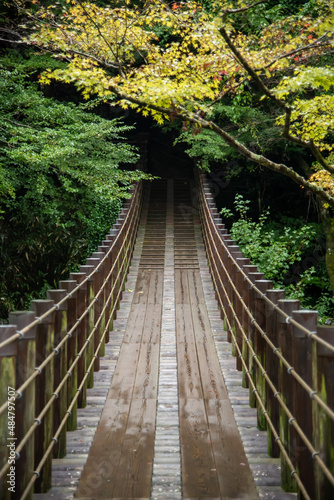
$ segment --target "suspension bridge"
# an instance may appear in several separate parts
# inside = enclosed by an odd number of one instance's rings
[[[172,178],[136,185],[109,234],[83,266],[47,294],[47,299],[31,301],[31,310],[11,313],[8,324],[0,327],[0,421],[1,428],[0,481],[0,499],[171,499],[329,499],[334,498],[334,327],[317,326],[317,312],[301,310],[298,300],[289,300],[246,259],[230,237],[217,212],[209,180],[196,171],[193,178]]]

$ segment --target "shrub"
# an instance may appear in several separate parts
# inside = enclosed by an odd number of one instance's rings
[[[290,217],[283,217],[278,221],[270,220],[270,209],[263,212],[257,222],[248,217],[250,202],[237,193],[235,199],[234,206],[239,217],[233,222],[230,233],[232,237],[240,247],[246,257],[250,259],[266,277],[274,282],[274,288],[285,288],[288,297],[300,299],[302,308],[318,310],[322,322],[334,316],[334,299],[325,267],[324,257],[325,253],[324,237],[322,225],[314,222],[306,222],[302,219],[297,219]],[[220,213],[227,218],[234,217],[233,211],[223,208]]]

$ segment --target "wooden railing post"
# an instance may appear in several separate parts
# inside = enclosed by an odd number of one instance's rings
[[[125,241],[127,230],[129,229],[131,221],[128,218],[124,223],[123,228],[124,234],[122,238],[124,243],[123,252],[124,250],[124,258],[122,276],[122,288],[123,292],[125,289],[125,279],[123,280],[124,275],[126,275],[130,264],[131,252],[131,235],[129,234],[126,241]]]
[[[112,301],[113,305],[113,319],[116,319],[117,312],[119,301],[118,297],[119,285],[119,280],[117,277],[119,269],[119,256],[118,252],[119,248],[119,238],[114,244],[111,251],[112,259],[113,272],[112,273],[112,281],[111,281],[113,289],[113,297]]]
[[[34,327],[29,330],[19,339],[18,343],[16,369],[16,390],[34,373],[36,365],[36,328]],[[34,424],[35,412],[35,384],[33,381],[22,393],[21,397],[16,400],[15,409],[16,424],[15,428],[17,440],[16,443],[20,443],[30,428]],[[34,468],[34,436],[32,435],[28,440],[21,452],[15,464],[15,471],[16,479],[15,492],[16,498],[20,498],[27,486],[33,474]],[[35,320],[35,313],[32,311],[16,311],[9,314],[9,323],[17,326],[17,330],[20,331]],[[32,486],[27,496],[27,500],[32,500],[33,494]]]
[[[277,325],[278,317],[274,305],[277,305],[279,300],[285,299],[285,290],[267,290],[267,297],[273,304],[266,302],[266,331],[268,339],[277,347],[278,345],[278,338]],[[266,343],[265,352],[265,368],[271,381],[277,389],[278,387],[279,360],[268,343]],[[266,394],[267,404],[267,411],[277,433],[279,433],[279,405],[270,387],[267,386]],[[268,455],[272,457],[279,457],[280,453],[279,447],[272,432],[270,427],[268,426],[267,432],[268,446]]]
[[[77,284],[81,284],[81,285],[77,293],[77,317],[78,319],[82,316],[86,309],[87,305],[87,283],[82,284],[81,283],[85,280],[87,274],[83,273],[71,273],[70,276],[71,280],[75,280]],[[83,346],[86,340],[87,326],[88,318],[87,314],[80,322],[77,329],[77,341],[78,343],[77,348],[79,353]],[[87,364],[86,356],[87,350],[85,350],[79,359],[78,364],[78,385],[80,385],[85,375]],[[85,383],[78,397],[78,406],[83,409],[86,405],[86,393],[87,383]]]
[[[248,284],[248,293],[249,309],[254,317],[255,306],[256,300],[256,293],[253,288],[256,280],[260,280],[264,279],[264,274],[259,272],[255,272],[251,273],[248,273],[248,277],[253,284]],[[248,321],[248,325],[247,329],[248,335],[248,341],[250,348],[254,349],[256,330],[254,325],[247,315]],[[255,362],[249,349],[248,356],[248,368],[249,374],[254,384],[256,384],[256,377]],[[249,390],[249,403],[252,408],[256,408],[256,397],[250,383]]]
[[[69,296],[67,300],[67,333],[71,330],[76,323],[77,317],[77,301],[76,292],[71,292],[76,288],[77,284],[75,280],[65,280],[59,282],[59,287],[66,290]],[[68,379],[67,393],[68,401],[68,406],[70,405],[77,391],[78,385],[78,369],[76,364],[72,371],[70,376]],[[69,370],[77,355],[77,329],[76,327],[68,341],[67,360],[67,371]],[[67,421],[67,427],[68,431],[77,429],[77,402],[76,402]]]
[[[119,276],[118,288],[120,293],[119,295],[118,306],[118,310],[120,306],[120,301],[122,300],[123,292],[125,288],[123,284],[122,283],[123,267],[125,264],[124,258],[125,256],[125,251],[126,245],[124,244],[123,246],[124,240],[124,235],[122,231],[119,236],[118,243],[118,270],[120,271]]]
[[[280,314],[278,317],[278,341],[279,349],[281,353],[291,366],[292,364],[292,350],[293,340],[292,325],[286,321],[286,318]],[[293,463],[295,459],[295,452],[293,449],[293,429],[289,423],[289,418],[280,406],[280,439]],[[292,387],[292,376],[288,374],[286,368],[280,360],[279,367],[279,383],[278,388],[281,398],[290,410],[292,409],[293,400]],[[291,476],[291,471],[283,454],[281,454],[281,483],[284,491],[297,492],[296,480]],[[292,312],[300,307],[300,300],[278,300],[278,307],[291,318]]]
[[[237,265],[235,279],[235,284],[237,289],[243,300],[244,300],[243,291],[244,277],[241,271],[250,262],[248,258],[240,258],[236,258]],[[235,309],[236,315],[240,322],[242,329],[243,327],[243,321],[242,321],[244,309],[242,303],[238,297],[235,302]],[[240,327],[236,324],[236,330],[237,344],[241,353],[243,352],[243,348],[244,338]],[[236,366],[237,370],[241,371],[243,369],[243,365],[241,359],[238,354],[236,362]]]
[[[222,284],[220,284],[219,293],[221,298],[222,306],[221,314],[221,318],[224,322],[224,327],[227,331],[227,324],[226,319],[228,308],[228,302],[223,288],[224,286],[226,291],[226,276],[222,263],[225,265],[226,252],[226,248],[223,242],[219,242],[218,249],[218,253],[220,258],[219,263],[218,271]]]
[[[233,321],[233,317],[231,308],[229,304],[229,300],[231,300],[230,293],[230,287],[229,278],[230,280],[229,271],[229,267],[231,263],[231,260],[229,256],[229,251],[231,246],[235,246],[235,242],[229,238],[223,240],[222,253],[222,259],[224,268],[222,279],[225,289],[225,310],[224,327],[227,332],[227,341],[231,343],[232,340],[230,327],[232,328]]]
[[[219,304],[221,310],[222,292],[222,287],[220,281],[222,276],[222,272],[220,258],[222,250],[221,249],[221,242],[218,234],[214,231],[213,240],[215,247],[213,254],[213,258],[216,264],[212,268],[212,273],[214,277],[214,281],[216,284],[214,291],[215,291],[215,297]]]
[[[54,343],[55,347],[65,338],[67,331],[67,302],[62,303],[55,312]],[[56,390],[66,374],[67,368],[67,342],[65,342],[56,354],[54,361],[54,389]],[[53,434],[55,434],[60,424],[66,413],[67,407],[67,384],[64,384],[57,399],[54,402],[53,429]],[[54,458],[63,458],[66,454],[66,426],[64,426],[58,438],[58,442],[54,445],[53,452]],[[66,297],[67,293],[65,289],[56,289],[47,291],[47,298],[51,299],[56,304]]]
[[[229,247],[230,252],[232,257],[229,260],[229,273],[230,277],[229,286],[229,292],[231,301],[233,306],[233,310],[231,311],[232,315],[231,314],[232,320],[232,328],[234,335],[235,339],[237,338],[238,326],[235,318],[236,308],[236,304],[239,302],[238,297],[234,289],[235,285],[237,272],[237,268],[235,262],[238,257],[239,259],[243,258],[243,254],[240,250],[239,246],[235,245]],[[233,356],[237,356],[236,339],[232,344],[231,352]],[[238,359],[236,358],[236,364]]]
[[[254,308],[254,317],[260,328],[265,332],[266,322],[266,313],[265,300],[260,295],[256,293]],[[265,407],[266,407],[266,381],[260,368],[256,362],[254,362],[256,387],[259,395]],[[259,331],[256,329],[254,340],[254,348],[257,358],[263,367],[265,367],[265,349],[266,341]],[[266,294],[268,290],[272,289],[273,285],[272,281],[268,280],[256,280],[255,285],[260,292]],[[261,430],[266,430],[267,426],[267,422],[260,406],[257,403],[257,416],[258,428]]]
[[[236,335],[235,321],[233,311],[233,307],[235,303],[235,296],[233,288],[234,280],[235,268],[233,260],[238,257],[242,258],[243,255],[237,245],[234,244],[227,247],[229,253],[225,265],[227,270],[228,276],[225,286],[231,303],[231,307],[228,307],[227,312],[228,319],[230,324],[231,331],[228,331],[228,341],[232,343],[232,355],[236,356],[236,352],[234,342],[232,342],[232,331]]]
[[[316,373],[316,365],[312,367],[312,351],[313,349],[312,340],[307,333],[293,325],[292,364],[295,370],[310,387],[315,391]],[[312,428],[312,399],[296,380],[293,380],[293,414],[308,439],[312,442],[313,437]],[[314,470],[312,457],[308,449],[297,432],[294,433],[295,441],[294,447],[296,456],[296,467],[302,482],[311,498],[314,498]],[[299,324],[311,332],[315,333],[317,328],[318,315],[316,311],[301,310],[299,311],[293,311],[292,318]],[[299,492],[299,498],[304,498]]]
[[[100,293],[99,297],[97,299],[97,295],[101,287],[102,281],[103,272],[102,265],[93,276],[94,296],[96,300],[94,306],[94,326],[97,325],[95,330],[93,343],[94,347],[94,352],[96,352],[101,336],[101,321],[102,320],[98,321],[103,307],[102,301],[104,300],[104,294]],[[94,267],[94,270],[99,264],[101,259],[92,257],[86,260],[86,264]],[[100,365],[100,358],[98,354],[94,362],[94,371],[99,371]]]
[[[111,273],[111,271],[113,264],[112,255],[112,250],[111,250],[108,257],[107,261],[108,273],[110,275],[108,280],[107,289],[106,289],[109,300],[108,307],[108,318],[109,326],[106,338],[106,342],[109,342],[109,332],[113,330],[113,323],[114,317],[113,313],[114,295],[112,291],[113,281],[113,273]]]
[[[250,322],[248,312],[250,309],[250,289],[249,284],[245,276],[241,280],[241,294],[245,303],[245,309],[242,310],[241,321],[244,331],[247,337],[247,339],[243,336],[242,343],[242,356],[245,363],[249,368],[249,352],[247,340],[249,339],[250,333]],[[245,264],[243,268],[244,273],[248,277],[250,273],[257,272],[257,266]],[[246,373],[245,368],[243,364],[242,371],[242,387],[247,388],[249,387],[249,379]]]
[[[314,446],[317,451],[331,473],[334,477],[334,422],[316,402],[316,408],[314,414]],[[329,348],[317,343],[316,355],[317,363],[317,390],[322,399],[329,407],[334,412],[334,354]],[[320,467],[315,460],[315,500],[334,499],[334,488]],[[318,336],[334,347],[334,326],[327,326],[323,325],[317,327],[317,332]]]
[[[94,278],[90,277],[87,282],[87,297],[86,301],[87,307],[91,307],[88,313],[87,318],[87,325],[86,338],[87,340],[94,328],[94,305],[93,305],[95,297],[94,282]],[[94,352],[94,338],[91,339],[86,349],[86,368],[87,370],[93,358]],[[84,273],[87,277],[91,275],[94,270],[94,266],[90,266],[84,265],[79,268],[80,273]],[[94,371],[92,368],[87,378],[87,388],[92,388],[94,385]]]
[[[98,315],[102,314],[98,329],[99,333],[99,342],[105,330],[106,322],[106,310],[101,314],[104,307],[107,299],[106,292],[106,285],[105,281],[107,272],[106,273],[107,266],[105,260],[99,269],[98,276],[98,290],[102,289],[98,302],[99,306],[98,311]],[[99,353],[99,357],[105,356],[105,336],[101,343],[101,347]],[[100,262],[104,257],[104,253],[100,252],[93,252],[92,258],[98,258]],[[100,362],[98,357],[98,368]]]
[[[111,286],[111,277],[109,277],[105,284],[104,298],[104,302],[107,304],[105,312],[105,325],[109,325],[106,331],[105,338],[105,344],[109,343],[109,333],[112,328],[112,319],[110,319],[111,307],[112,301],[110,296]],[[111,268],[111,251],[105,259],[105,265],[104,263],[105,271],[105,278],[109,275]],[[110,245],[103,245],[98,247],[99,251],[103,252],[105,257],[110,248]]]
[[[38,367],[53,351],[54,345],[54,314],[52,313],[40,321],[36,328],[36,362]],[[54,391],[54,363],[52,358],[37,377],[35,381],[36,386],[35,391],[36,396],[35,403],[35,416],[37,418],[51,398]],[[35,431],[35,470],[42,459],[52,439],[53,423],[53,408],[51,407],[44,416]],[[46,459],[43,467],[35,482],[34,491],[38,493],[45,493],[52,487],[52,454],[50,453]],[[40,317],[55,305],[53,300],[33,300],[31,303],[31,309],[35,311],[36,317]]]
[[[225,273],[222,264],[224,256],[225,248],[223,243],[218,238],[217,253],[217,276],[216,276],[218,287],[218,296],[220,297],[221,309],[220,317],[224,322],[226,328],[226,317],[228,305],[227,303],[227,299],[224,292],[225,280],[224,281]]]
[[[215,229],[212,234],[211,247],[212,256],[210,258],[210,263],[211,261],[210,267],[211,275],[212,273],[214,283],[216,283],[216,286],[214,286],[215,297],[217,301],[218,300],[219,292],[219,280],[218,275],[219,263],[219,259],[217,253],[218,250],[217,245],[217,235],[215,231]],[[213,228],[213,224],[211,227]],[[209,259],[209,254],[208,257]]]
[[[8,408],[4,413],[0,415],[0,470],[9,462],[10,466],[5,475],[0,480],[0,486],[1,498],[4,500],[9,500],[11,496],[11,491],[15,491],[16,481],[15,453],[16,441],[16,419],[15,398],[16,376],[16,360],[18,345],[17,339],[0,350],[0,406],[7,401],[9,402]],[[0,343],[15,335],[16,331],[16,326],[12,325],[0,325]]]

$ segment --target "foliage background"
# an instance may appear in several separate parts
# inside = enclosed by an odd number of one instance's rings
[[[6,318],[9,310],[27,308],[30,299],[40,295],[45,289],[57,286],[58,279],[67,279],[69,272],[74,270],[96,247],[115,221],[129,186],[145,175],[133,169],[138,157],[137,149],[124,141],[124,136],[132,129],[116,119],[110,120],[104,119],[77,104],[45,97],[41,91],[36,80],[44,64],[58,66],[62,64],[47,57],[25,51],[7,50],[3,52],[0,64],[0,297],[0,317]]]
[[[285,255],[287,239],[291,239],[288,270],[277,257],[272,259],[272,268],[267,270],[281,283],[293,287],[297,280],[287,284],[289,272],[311,286],[303,287],[303,293],[327,297],[323,283],[323,259],[326,252],[327,268],[334,290],[334,172],[332,147],[334,126],[333,17],[332,0],[288,0],[260,2],[250,10],[242,0],[185,2],[135,1],[111,2],[100,0],[87,7],[82,0],[38,1],[26,2],[15,0],[4,3],[7,38],[21,42],[28,33],[30,46],[38,50],[23,56],[24,62],[4,62],[3,69],[8,82],[10,70],[19,109],[8,101],[8,108],[3,107],[3,149],[5,160],[0,182],[4,196],[3,220],[15,225],[15,203],[19,196],[29,201],[20,217],[25,226],[38,227],[41,219],[47,229],[49,222],[69,250],[74,236],[76,249],[90,247],[88,241],[94,240],[94,229],[101,226],[121,195],[120,187],[130,181],[119,170],[120,164],[134,160],[128,148],[121,159],[112,148],[111,143],[120,141],[119,133],[128,132],[115,124],[108,141],[97,139],[93,145],[88,136],[97,137],[98,129],[107,133],[108,125],[93,115],[95,102],[106,100],[112,105],[117,103],[131,115],[132,109],[152,118],[174,135],[201,168],[222,172],[225,187],[219,194],[218,204],[232,208],[233,194],[246,192],[252,208],[234,228],[240,238],[259,237],[252,242],[244,242],[253,257],[265,261],[258,253],[260,238],[268,242],[273,235],[272,247]],[[319,242],[318,270],[309,265],[301,269],[298,263],[312,257],[312,244],[305,241]],[[68,89],[75,104],[50,102],[45,99],[46,94],[54,96],[57,84],[61,100]],[[79,89],[90,104],[85,111],[77,107],[83,101],[73,89]],[[107,187],[103,181],[105,168],[113,181]],[[42,208],[43,218],[37,214],[33,199]],[[72,215],[65,221],[62,214],[65,208]],[[37,111],[35,117],[28,103],[33,101]],[[43,89],[43,105],[36,93]],[[63,193],[61,202],[55,194],[60,189]],[[58,124],[57,116],[69,118]],[[77,215],[71,220],[75,202]],[[321,223],[325,232],[314,228]],[[4,234],[10,234],[4,221]],[[80,134],[74,124],[80,124]],[[270,204],[270,215],[265,211]],[[283,229],[277,226],[279,218]]]

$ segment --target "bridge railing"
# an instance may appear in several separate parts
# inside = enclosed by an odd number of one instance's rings
[[[66,453],[66,431],[77,429],[77,407],[84,407],[86,403],[86,389],[94,386],[94,371],[99,370],[99,360],[103,353],[122,294],[134,246],[142,201],[142,182],[131,191],[131,200],[126,202],[113,228],[97,250],[76,273],[72,273],[69,280],[60,281],[58,289],[47,291],[47,300],[32,300],[31,311],[17,311],[10,314],[9,325],[0,325],[0,496],[1,500],[32,498],[33,492],[47,492],[51,487],[51,458],[63,458]]]
[[[299,301],[286,299],[285,291],[273,289],[273,285],[244,255],[231,239],[220,218],[210,188],[210,184],[205,175],[198,173],[199,206],[206,251],[217,299],[236,361],[237,370],[242,370],[242,385],[249,388],[249,405],[257,408],[258,429],[267,430],[269,456],[281,458],[281,470],[282,488],[287,491],[298,491],[300,498],[315,500],[334,498],[334,326],[317,326],[317,311],[301,310]]]

